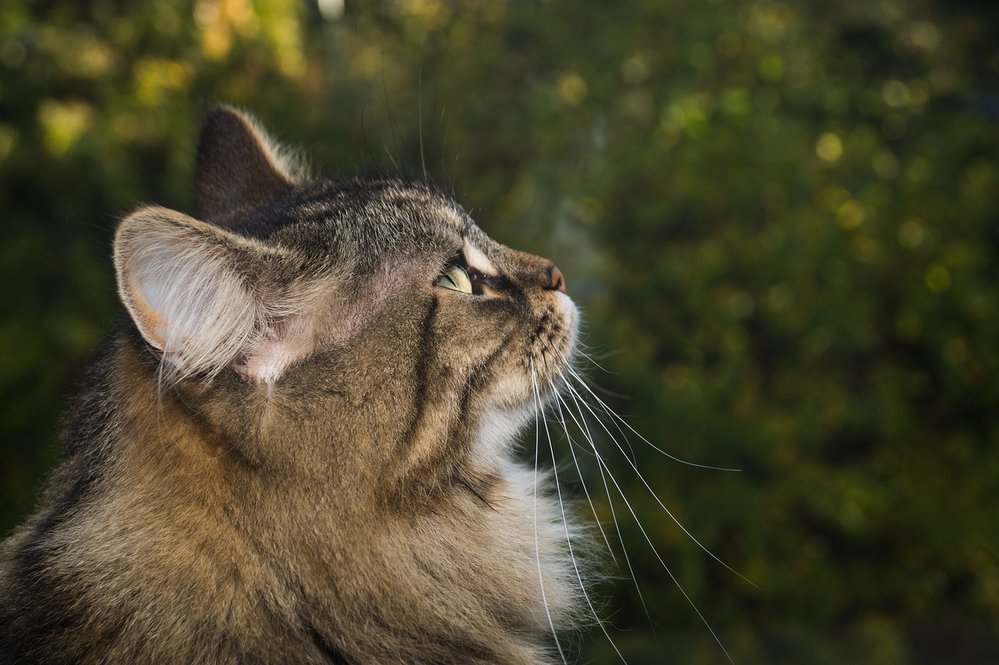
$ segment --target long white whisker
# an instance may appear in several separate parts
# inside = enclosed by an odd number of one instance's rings
[[[585,416],[579,405],[579,398],[577,393],[570,383],[565,383],[567,389],[579,411],[579,421],[568,405],[563,401],[567,411],[584,433],[587,440],[598,463],[597,468],[606,493],[613,523],[627,568],[635,587],[639,599],[650,625],[654,625],[653,621],[633,568],[616,513],[613,498],[606,480],[605,471],[606,464],[600,455],[593,436],[589,429]],[[611,474],[610,469],[606,468],[606,473]]]
[[[598,465],[603,467],[636,523],[644,538],[671,579],[706,627],[730,663],[734,663],[730,654],[710,624],[679,582],[659,553],[619,484],[596,449],[591,436],[590,443],[597,455]],[[587,409],[629,463],[643,484],[659,505],[677,526],[706,553],[727,569],[756,588],[756,585],[721,560],[696,539],[679,521],[663,503],[617,440],[594,410],[567,381],[570,390],[578,409],[580,402]],[[569,377],[576,379],[611,418],[611,421],[627,441],[627,437],[615,421],[619,421],[657,451],[671,459],[691,466],[719,470],[736,471],[736,469],[726,469],[689,462],[669,454],[650,442],[610,408],[589,386],[572,367],[568,360],[563,356],[564,365]],[[580,415],[585,423],[585,414],[580,409]]]
[[[553,384],[551,385],[555,398],[555,403],[558,413],[558,420],[561,424],[567,440],[571,456],[580,478],[580,482],[595,521],[609,553],[614,561],[617,562],[617,558],[603,527],[599,516],[592,501],[586,482],[574,450],[574,442],[569,433],[568,425],[562,412],[562,405],[564,402]]]
[[[538,527],[537,500],[538,472],[540,448],[540,432],[539,421],[541,417],[541,409],[540,400],[535,399],[535,430],[536,436],[535,451],[533,507],[534,531],[536,558],[541,594],[548,621],[556,647],[563,663],[567,663],[565,655],[560,644],[548,603],[544,585],[544,576],[541,563]],[[533,360],[530,369],[533,382],[534,372]]]
[[[591,404],[586,398],[586,396],[576,391],[576,395],[578,400],[591,407],[591,411],[597,419],[603,422],[609,421],[620,434],[630,454],[630,458],[634,461],[638,461],[630,439],[615,418],[616,414],[611,413],[605,403],[599,402],[595,404]],[[573,378],[578,382],[586,381],[585,375],[580,374],[578,368],[568,368],[568,373],[565,383],[570,386]],[[593,409],[599,409],[607,418],[602,418]],[[587,385],[588,389],[593,390]]]
[[[545,429],[553,464],[554,479],[563,525],[566,540],[572,564],[584,598],[598,625],[621,660],[626,663],[626,661],[620,652],[597,613],[586,590],[572,547],[572,541],[568,527],[564,503],[558,478],[557,463],[549,429],[547,424],[535,376],[532,371],[532,382],[536,400],[541,407],[541,419]]]
[[[618,448],[636,474],[639,479],[662,509],[683,532],[708,555],[731,572],[755,588],[759,588],[757,585],[719,558],[697,539],[675,516],[666,506],[638,468],[636,464],[631,460],[603,422],[598,419],[598,422]],[[584,406],[596,417],[589,405],[583,402]]]
[[[682,459],[669,453],[650,441],[635,429],[622,417],[615,412],[586,384],[585,380],[570,367],[567,365],[566,370],[593,397],[606,413],[614,419],[622,424],[643,441],[661,454],[677,462],[693,467],[719,471],[734,472],[742,471],[740,469],[714,466],[697,463]]]
[[[734,661],[718,636],[712,627],[679,582],[655,547],[642,524],[623,491],[614,478],[610,476],[611,480],[621,496],[624,502],[634,519],[636,524],[658,560],[681,593],[704,624],[729,661],[734,665]]]
[[[676,462],[701,469],[709,469],[713,471],[728,471],[737,472],[742,470],[728,467],[716,466],[694,462],[672,455],[647,439],[626,420],[620,416],[587,385],[585,380],[570,367],[566,367],[566,371],[593,397],[604,411],[612,418],[628,428],[631,432],[658,452]]]
[[[576,351],[580,356],[584,358],[597,368],[609,374],[613,374],[614,373],[607,369],[593,358],[592,356],[581,349],[577,347]]]

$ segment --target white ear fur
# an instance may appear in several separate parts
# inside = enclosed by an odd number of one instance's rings
[[[265,284],[268,261],[284,258],[271,248],[175,211],[159,207],[147,207],[132,213],[119,226],[115,239],[114,260],[120,296],[143,337],[154,347],[162,351],[168,380],[176,380],[201,372],[214,375],[244,355],[253,353],[265,333],[269,318],[262,293],[268,290]],[[267,379],[273,380],[276,376],[272,371]]]

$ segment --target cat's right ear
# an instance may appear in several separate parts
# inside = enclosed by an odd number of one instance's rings
[[[298,182],[300,168],[284,148],[271,139],[263,128],[248,114],[227,106],[216,106],[207,114],[198,144],[196,167],[196,214],[199,218],[221,224],[229,222],[240,209],[251,209],[266,203],[288,191]]]

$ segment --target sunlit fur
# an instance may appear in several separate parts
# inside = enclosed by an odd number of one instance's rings
[[[66,421],[63,459],[49,480],[35,512],[0,549],[0,661],[98,663],[547,663],[559,658],[552,635],[591,612],[580,588],[588,573],[570,554],[566,536],[577,533],[545,473],[512,461],[515,438],[552,397],[569,368],[577,326],[576,307],[553,283],[550,261],[503,247],[487,237],[457,204],[429,187],[393,180],[345,182],[305,181],[284,169],[262,131],[237,112],[219,108],[209,118],[199,151],[196,217],[152,206],[128,214],[117,232],[114,255],[118,286],[127,314],[106,340]],[[450,260],[463,252],[490,277],[477,296],[434,285]]]

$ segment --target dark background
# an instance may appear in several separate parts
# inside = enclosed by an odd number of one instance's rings
[[[602,2],[591,0],[445,2],[438,0],[322,4],[240,0],[184,2],[5,2],[0,9],[0,303],[0,531],[6,533],[31,509],[38,486],[56,458],[57,421],[92,350],[118,312],[109,257],[110,236],[121,213],[140,201],[192,209],[192,151],[202,111],[214,99],[253,109],[280,139],[299,145],[322,174],[341,177],[376,169],[420,175],[424,167],[499,241],[556,259],[588,321],[586,341],[607,371],[590,368],[608,401],[650,440],[683,459],[743,469],[738,473],[707,471],[671,462],[632,436],[638,465],[665,504],[710,551],[759,585],[753,588],[715,562],[669,520],[610,440],[601,449],[664,560],[739,663],[999,663],[999,21],[994,3],[883,0]],[[724,655],[659,563],[618,495],[615,507],[653,627],[625,578],[599,588],[614,640],[632,663],[723,663]],[[606,638],[596,632],[562,639],[581,662],[615,662]],[[598,513],[611,517],[593,458],[578,455]],[[562,477],[573,496],[583,498],[566,444],[559,442]]]

